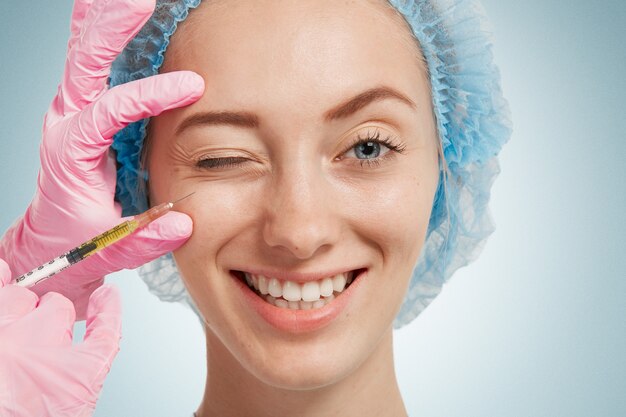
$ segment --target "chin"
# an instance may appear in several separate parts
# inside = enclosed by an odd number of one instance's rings
[[[306,391],[318,389],[333,385],[345,378],[356,365],[344,362],[340,368],[335,361],[321,361],[307,358],[302,355],[297,355],[299,364],[295,365],[286,361],[278,366],[267,367],[266,363],[258,364],[260,366],[253,373],[255,377],[270,386],[286,390],[299,391]]]

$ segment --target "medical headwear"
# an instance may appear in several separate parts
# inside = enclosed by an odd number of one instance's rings
[[[459,268],[476,259],[494,228],[488,208],[491,186],[499,172],[498,153],[511,134],[509,109],[501,93],[499,72],[493,61],[492,45],[483,10],[475,0],[388,0],[404,16],[420,45],[428,66],[434,108],[439,134],[448,171],[440,164],[440,175],[425,243],[411,278],[409,289],[401,309],[394,322],[394,327],[398,328],[411,321],[429,304],[440,291],[444,282]],[[186,18],[189,10],[198,6],[201,0],[158,0],[155,13],[112,65],[111,86],[156,74],[163,61],[163,55],[178,24]],[[141,186],[147,175],[140,170],[140,155],[148,119],[128,126],[115,136],[113,147],[116,151],[119,164],[117,198],[122,204],[126,216],[147,209],[147,200]],[[194,307],[179,276],[173,257],[169,254],[142,267],[139,272],[151,291],[164,301],[184,301]]]

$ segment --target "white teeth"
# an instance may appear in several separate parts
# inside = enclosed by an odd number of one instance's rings
[[[292,281],[281,281],[275,278],[252,274],[244,273],[245,279],[248,285],[262,295],[267,302],[280,308],[299,309],[306,310],[320,308],[330,302],[352,282],[353,278],[353,273],[344,273],[329,277],[316,281],[309,281],[302,284]]]
[[[305,301],[312,302],[320,299],[320,287],[317,281],[310,281],[303,284],[301,294],[302,292],[302,300]]]
[[[290,281],[285,281],[282,288],[282,294],[283,298],[289,301],[295,302],[301,300],[302,291],[301,290],[301,286],[297,283]]]
[[[333,293],[333,283],[331,278],[325,278],[321,281],[320,286],[320,294],[325,297],[327,297]]]
[[[265,276],[261,275],[259,275],[258,280],[258,290],[259,290],[261,294],[265,295],[269,293],[268,284],[269,286],[268,280]]]
[[[254,275],[251,275],[252,283],[253,281],[253,285],[257,290],[258,288],[258,277]]]
[[[343,291],[345,287],[346,283],[346,279],[345,274],[337,274],[332,278],[333,290],[339,292]]]
[[[268,285],[268,290],[269,294],[276,298],[283,296],[282,295],[282,287],[280,281],[279,281],[275,278],[271,278]]]

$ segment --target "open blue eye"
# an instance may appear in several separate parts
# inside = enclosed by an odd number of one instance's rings
[[[403,153],[406,148],[402,145],[395,144],[391,137],[380,138],[381,134],[378,129],[374,134],[368,131],[367,136],[363,138],[359,136],[346,152],[343,154],[347,157],[356,159],[361,161],[362,166],[364,161],[370,165],[387,154],[392,151],[399,153]]]

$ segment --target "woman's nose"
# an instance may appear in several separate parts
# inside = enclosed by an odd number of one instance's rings
[[[266,244],[273,248],[279,248],[299,259],[307,259],[313,257],[318,252],[329,249],[338,241],[341,230],[339,211],[340,207],[328,185],[320,175],[303,173],[300,169],[299,172],[287,172],[274,182],[266,198],[266,218],[263,230],[263,237]]]

